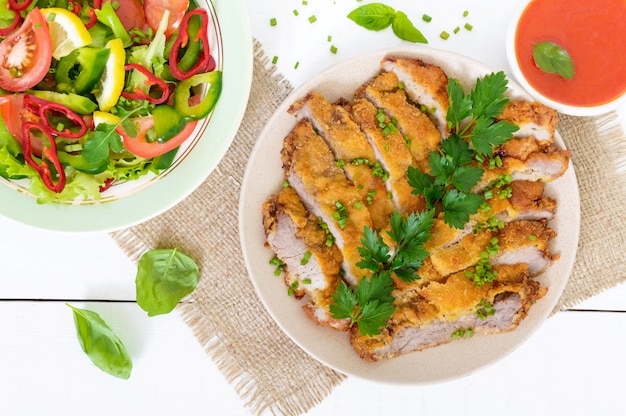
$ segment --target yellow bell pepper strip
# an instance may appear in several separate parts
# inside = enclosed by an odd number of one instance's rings
[[[179,83],[174,92],[174,106],[177,112],[183,117],[196,120],[206,117],[213,109],[221,93],[222,85],[222,71],[214,71],[195,75],[190,78]],[[199,96],[192,96],[192,88],[196,87],[201,84],[205,84],[204,98],[200,99],[198,103],[190,104],[198,100]]]
[[[123,124],[117,127],[116,131],[122,138],[124,145],[129,152],[139,157],[146,158],[153,158],[164,154],[180,146],[188,138],[196,127],[197,121],[193,120],[187,123],[181,131],[175,136],[166,141],[156,140],[152,142],[147,141],[147,133],[155,127],[155,121],[153,116],[147,116],[132,120],[135,129],[127,129]],[[128,130],[136,130],[134,131],[126,131]]]
[[[212,69],[207,69],[213,60],[210,54],[210,49],[207,32],[208,26],[208,15],[206,10],[198,8],[186,13],[180,25],[178,34],[171,49],[169,57],[169,63],[171,72],[174,77],[179,80],[185,80],[197,74]],[[189,20],[194,16],[199,16],[201,20],[199,27],[195,27],[196,23]],[[195,64],[190,65],[188,61],[195,59]],[[198,47],[195,43],[201,43],[201,48]],[[194,38],[190,40],[190,32]],[[186,51],[183,49],[187,47]]]
[[[37,171],[46,187],[55,193],[59,193],[64,189],[66,182],[66,176],[62,165],[57,155],[56,144],[50,132],[43,126],[34,122],[29,121],[22,124],[22,146],[24,159],[27,164]],[[33,154],[31,148],[31,130],[38,130],[43,133],[47,141],[47,147],[45,144],[42,151],[42,158],[39,164],[33,158]],[[48,161],[51,162],[57,173],[58,177],[55,182]]]
[[[153,74],[146,68],[139,64],[127,64],[125,67],[125,71],[137,70],[147,78],[147,80],[143,82],[149,86],[148,91],[152,90],[153,86],[160,90],[160,97],[154,97],[138,88],[136,88],[131,92],[122,91],[121,95],[122,97],[133,100],[146,100],[153,104],[162,104],[168,100],[170,93],[167,83]]]

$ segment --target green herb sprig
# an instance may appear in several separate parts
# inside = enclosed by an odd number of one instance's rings
[[[334,319],[349,319],[351,327],[356,324],[361,334],[372,336],[379,335],[395,310],[393,303],[393,273],[403,281],[410,282],[420,278],[416,273],[423,261],[429,254],[424,248],[424,244],[430,237],[434,219],[434,209],[413,214],[404,219],[397,211],[392,214],[390,223],[391,231],[386,232],[396,244],[394,252],[373,229],[365,227],[361,241],[362,245],[358,248],[362,259],[357,266],[374,272],[370,278],[362,277],[356,287],[352,288],[342,282],[332,298],[334,302],[329,308]]]
[[[383,3],[371,3],[358,7],[350,12],[347,17],[360,26],[373,31],[381,31],[391,26],[394,34],[399,38],[403,40],[415,43],[429,43],[424,36],[414,25],[405,13],[401,11],[397,11],[393,8]]]
[[[414,189],[412,193],[425,196],[427,208],[440,207],[444,214],[444,221],[452,227],[462,229],[469,220],[470,215],[475,214],[484,202],[483,196],[473,193],[472,189],[482,178],[485,169],[476,166],[476,160],[482,161],[493,156],[493,148],[507,142],[518,127],[503,120],[496,121],[496,117],[501,113],[508,101],[505,95],[508,83],[503,72],[498,72],[486,76],[482,79],[477,80],[475,87],[467,95],[456,80],[451,78],[448,83],[449,107],[446,118],[451,132],[450,136],[442,142],[440,149],[429,154],[430,173],[426,173],[410,166],[408,172],[409,183]]]

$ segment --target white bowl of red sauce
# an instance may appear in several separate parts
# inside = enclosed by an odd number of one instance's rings
[[[507,58],[515,79],[537,100],[565,114],[580,116],[600,115],[619,108],[626,108],[626,49],[623,44],[626,37],[626,1],[622,0],[522,0],[506,38]]]

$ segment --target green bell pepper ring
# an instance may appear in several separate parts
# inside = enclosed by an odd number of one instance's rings
[[[107,48],[101,48],[83,47],[75,50],[68,55],[60,59],[56,67],[54,76],[57,83],[57,89],[61,92],[74,92],[78,94],[89,93],[100,79],[104,71],[110,50]]]
[[[187,120],[172,107],[167,105],[158,105],[153,108],[152,114],[154,117],[155,123],[154,127],[157,141],[166,141],[175,136],[182,131],[186,124]]]
[[[98,109],[98,105],[87,97],[72,93],[61,93],[43,90],[30,90],[26,92],[39,98],[57,103],[66,107],[78,114],[85,115],[93,113],[94,111]]]
[[[222,85],[222,71],[214,71],[195,75],[188,79],[181,82],[176,88],[174,94],[174,106],[177,112],[183,117],[196,120],[206,117],[213,109],[221,93]],[[204,97],[200,99],[198,95],[192,95],[192,88],[205,84],[206,87],[204,93]],[[199,99],[201,100],[196,104],[191,104]]]
[[[121,39],[125,48],[132,46],[133,42],[128,33],[121,22],[114,9],[111,2],[105,2],[98,11],[98,9],[94,10],[98,21],[111,28],[116,38]]]
[[[62,164],[71,166],[77,170],[84,173],[93,174],[98,174],[103,172],[108,168],[109,160],[107,159],[97,164],[92,164],[86,161],[80,154],[76,155],[69,154],[62,151],[58,151],[57,155],[59,159]]]

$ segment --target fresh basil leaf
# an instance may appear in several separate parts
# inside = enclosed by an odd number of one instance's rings
[[[403,40],[415,43],[422,43],[427,44],[428,42],[424,36],[413,24],[405,13],[400,11],[397,11],[393,20],[392,25],[392,29],[395,35],[399,38]]]
[[[350,12],[347,17],[359,25],[369,30],[380,31],[390,26],[392,23],[396,14],[395,9],[387,5],[380,3],[372,3],[358,7],[351,12]]]
[[[113,331],[97,313],[89,310],[77,308],[71,305],[67,304],[73,311],[75,325],[79,342],[83,350],[95,365],[103,371],[119,378],[126,379],[130,377],[132,369],[132,361],[123,343]]]
[[[541,42],[533,45],[533,57],[536,64],[539,68],[545,72],[559,75],[566,79],[573,80],[574,72],[574,66],[571,58],[568,52],[556,43],[550,42]]]
[[[195,261],[183,253],[175,249],[155,249],[144,253],[139,262],[136,278],[136,290],[137,302],[141,308],[147,312],[149,316],[170,313],[182,298],[193,291],[198,284],[199,274],[199,268]]]

